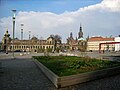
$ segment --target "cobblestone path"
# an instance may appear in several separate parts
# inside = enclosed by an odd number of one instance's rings
[[[0,74],[0,90],[55,90],[55,87],[54,86],[44,75],[37,67],[34,63],[33,61],[25,59],[18,59],[14,60],[2,60],[2,67],[4,68],[2,68],[4,72]]]

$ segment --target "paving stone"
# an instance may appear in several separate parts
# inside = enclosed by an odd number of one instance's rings
[[[0,90],[45,90],[49,89],[49,86],[51,90],[54,90],[55,88],[54,86],[44,75],[37,67],[34,63],[33,61],[24,59],[20,59],[18,60],[2,60],[4,73],[1,75],[0,80]]]

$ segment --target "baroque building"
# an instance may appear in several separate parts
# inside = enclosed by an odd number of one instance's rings
[[[14,51],[22,51],[37,52],[42,52],[46,51],[50,52],[55,51],[55,48],[60,48],[61,44],[61,40],[57,40],[51,35],[45,40],[40,40],[37,38],[33,36],[30,40],[24,40],[14,39],[14,44],[13,46],[13,41],[10,37],[10,34],[8,32],[8,30],[7,30],[2,40],[2,49],[7,52],[8,51],[13,51],[13,47],[14,49]]]
[[[75,40],[73,37],[73,35],[71,31],[69,38],[68,36],[67,41],[67,42],[65,46],[65,48],[70,49],[68,50],[73,50],[86,51],[87,43],[87,41],[83,38],[83,34],[82,27],[80,24],[80,28],[78,34],[78,39],[77,36]]]

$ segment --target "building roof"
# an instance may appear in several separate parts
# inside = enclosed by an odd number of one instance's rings
[[[110,38],[98,37],[92,37],[87,40],[89,41],[114,41],[114,38]]]
[[[35,40],[37,41],[29,40],[14,40],[14,44],[17,45],[15,44],[20,45],[18,44],[22,45],[20,44],[26,45],[30,44],[33,45],[34,44],[35,45],[39,44],[43,45],[41,44],[47,45],[49,44],[45,41],[47,40]],[[10,43],[12,44],[12,40]]]

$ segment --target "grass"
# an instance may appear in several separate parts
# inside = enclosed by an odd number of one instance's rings
[[[81,73],[93,71],[102,69],[116,66],[120,66],[120,63],[118,62],[105,60],[101,60],[95,59],[87,58],[72,56],[34,56],[32,57],[36,59],[52,71],[59,76],[67,76]]]

